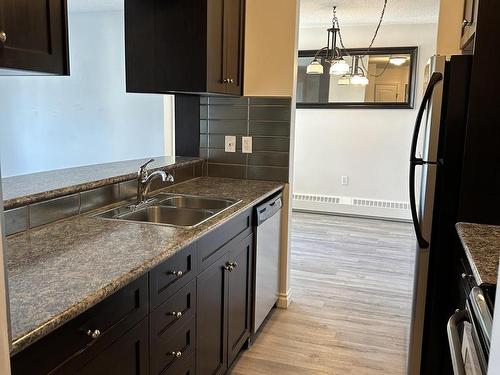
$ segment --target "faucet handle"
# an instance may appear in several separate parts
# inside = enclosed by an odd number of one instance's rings
[[[145,169],[147,166],[148,165],[156,160],[153,158],[151,158],[151,159],[147,161],[147,162],[142,165],[141,165],[140,169]]]
[[[146,168],[150,163],[154,162],[155,159],[151,158],[151,159],[147,161],[147,162],[140,166],[140,168],[138,174],[140,178],[141,178],[147,174],[147,172]]]

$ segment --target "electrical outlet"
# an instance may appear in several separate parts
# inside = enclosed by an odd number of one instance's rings
[[[341,184],[344,185],[348,185],[348,176],[341,176]]]
[[[236,152],[236,136],[225,136],[225,152]]]
[[[252,137],[247,136],[243,136],[245,137],[242,137],[242,153],[252,153]]]

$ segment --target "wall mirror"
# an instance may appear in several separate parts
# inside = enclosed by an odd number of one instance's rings
[[[347,49],[343,56],[350,69],[349,73],[342,75],[330,74],[330,63],[326,61],[324,54],[318,54],[317,60],[323,67],[323,71],[316,69],[316,74],[307,73],[307,67],[315,57],[316,51],[312,50],[299,50],[298,65],[297,98],[297,108],[413,108],[414,101],[417,54],[417,47],[395,47],[391,48],[372,48],[367,54],[365,50],[355,49]]]

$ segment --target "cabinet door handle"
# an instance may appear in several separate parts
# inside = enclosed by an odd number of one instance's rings
[[[222,83],[226,84],[229,83],[230,80],[228,79],[223,79]]]
[[[230,264],[233,268],[237,268],[238,266],[237,262],[231,262]]]
[[[178,358],[182,356],[182,352],[180,351],[174,351],[170,353],[168,353],[176,358]]]
[[[169,271],[167,274],[176,276],[178,278],[182,277],[184,273],[182,272],[184,271],[177,271],[173,270],[175,271]]]
[[[224,266],[224,268],[223,266],[224,270],[231,272],[234,268],[234,267],[231,262],[227,262]]]
[[[463,28],[471,25],[471,21],[470,21],[466,19],[465,18],[462,22],[462,26]]]
[[[0,43],[3,44],[5,43],[7,39],[7,35],[4,31],[0,31]]]
[[[234,79],[229,79],[229,83],[232,84],[234,83]]]
[[[177,318],[178,319],[180,319],[183,315],[183,313],[179,311],[180,312],[176,312],[174,311],[170,313],[172,314],[171,315]]]
[[[88,330],[87,332],[87,336],[92,337],[90,338],[94,339],[98,338],[101,334],[100,330],[96,329],[94,330]]]

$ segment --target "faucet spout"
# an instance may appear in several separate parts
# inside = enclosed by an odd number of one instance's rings
[[[150,174],[149,175],[146,169],[146,165],[155,160],[151,159],[150,161],[141,167],[138,173],[137,203],[137,205],[144,203],[148,200],[148,195],[152,181],[160,177],[163,182],[174,182],[174,177],[169,173],[165,171],[158,170]]]

